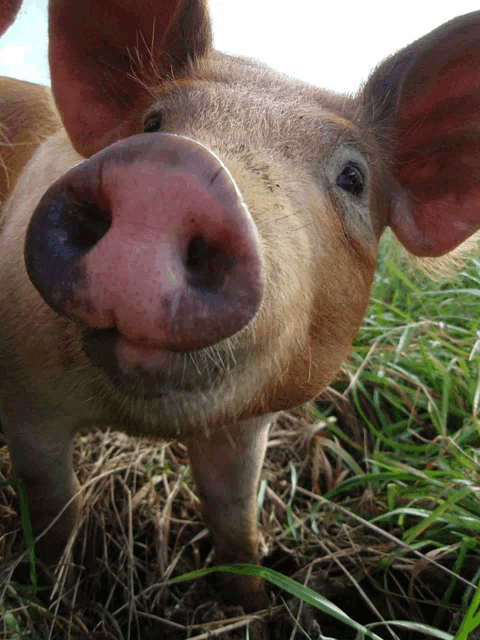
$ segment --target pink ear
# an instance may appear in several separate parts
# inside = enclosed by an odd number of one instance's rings
[[[0,13],[0,37],[13,24],[20,8],[22,4],[22,0],[1,0]]]
[[[401,242],[415,255],[436,256],[448,252],[480,228],[480,10],[449,22],[385,61],[374,73],[365,87],[364,95],[372,110],[375,102],[378,111],[374,118],[380,126],[387,124],[397,142],[394,154],[394,177],[401,189],[394,195],[390,223]]]
[[[65,126],[74,146],[79,153],[87,157],[114,141],[130,133],[133,125],[138,127],[138,121],[146,107],[152,102],[148,86],[160,83],[162,73],[171,75],[180,72],[190,59],[205,53],[211,44],[210,25],[204,0],[76,0],[50,0],[49,20],[50,64],[54,96]]]

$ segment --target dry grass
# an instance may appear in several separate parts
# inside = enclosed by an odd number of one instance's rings
[[[246,616],[240,608],[217,603],[214,585],[207,578],[168,585],[169,578],[212,565],[212,550],[209,535],[200,518],[198,504],[188,470],[186,447],[176,443],[154,445],[113,432],[103,433],[96,431],[76,438],[75,465],[82,487],[84,509],[57,576],[57,588],[35,593],[19,583],[28,584],[28,565],[18,567],[13,580],[11,576],[16,564],[13,560],[24,547],[16,492],[9,486],[0,492],[0,558],[4,558],[0,582],[0,637],[121,639],[252,638],[270,637],[281,640],[296,637],[320,638],[322,633],[343,640],[355,636],[341,625],[278,590],[272,592],[272,609],[256,616]],[[449,581],[448,556],[443,565],[431,566],[425,557],[408,549],[393,535],[363,521],[360,514],[384,513],[385,506],[370,486],[353,490],[336,505],[320,498],[321,494],[337,486],[364,457],[370,448],[368,439],[340,401],[338,414],[352,446],[339,443],[328,427],[307,410],[281,415],[272,429],[260,494],[262,498],[260,521],[264,564],[320,592],[362,623],[391,618],[425,619],[415,608],[438,605],[441,590]],[[10,464],[6,448],[0,450],[0,482],[10,475]]]

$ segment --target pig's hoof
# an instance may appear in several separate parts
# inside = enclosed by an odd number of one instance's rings
[[[241,606],[248,614],[257,611],[270,608],[271,603],[266,590],[264,581],[260,578],[249,576],[224,573],[219,573],[216,578],[217,588],[222,598],[229,603]]]

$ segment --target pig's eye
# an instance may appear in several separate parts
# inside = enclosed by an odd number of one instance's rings
[[[157,114],[150,117],[145,121],[144,126],[143,132],[148,133],[155,132],[160,130],[162,125],[162,114]]]
[[[356,197],[359,197],[363,194],[365,186],[365,181],[364,176],[359,166],[353,162],[348,162],[344,167],[336,179],[336,184],[338,187]]]

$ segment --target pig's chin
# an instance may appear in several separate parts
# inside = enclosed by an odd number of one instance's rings
[[[222,379],[223,371],[212,356],[207,356],[206,350],[188,353],[170,351],[131,341],[120,334],[117,330],[110,329],[84,332],[83,340],[85,353],[92,363],[107,373],[115,387],[130,394],[147,399],[174,393],[189,392],[206,392]]]

